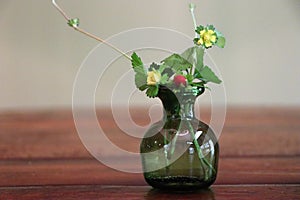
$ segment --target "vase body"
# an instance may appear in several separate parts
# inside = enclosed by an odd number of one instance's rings
[[[146,133],[141,143],[140,149],[145,181],[154,188],[180,191],[201,189],[209,187],[215,181],[217,174],[219,151],[218,141],[212,129],[206,124],[198,120],[194,115],[194,106],[195,100],[203,91],[199,90],[187,92],[181,92],[175,95],[172,90],[162,87],[159,90],[158,96],[161,100],[164,108],[164,116],[162,120],[152,125]]]

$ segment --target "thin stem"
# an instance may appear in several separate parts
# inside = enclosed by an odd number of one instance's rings
[[[190,132],[192,136],[193,139],[194,137],[194,144],[198,153],[198,157],[202,165],[203,172],[205,177],[205,181],[208,177],[207,176],[207,173],[205,169],[205,163],[202,158],[202,154],[200,146],[197,140],[196,140],[192,125],[188,122]]]
[[[72,27],[77,31],[84,34],[89,37],[94,39],[102,43],[103,43],[116,51],[124,56],[129,60],[131,61],[131,57],[121,50],[113,45],[107,42],[99,37],[92,34],[78,27],[78,24],[75,24],[69,23],[72,20],[63,10],[56,2],[55,0],[52,0],[52,3],[55,7],[62,15],[68,22],[68,24]]]
[[[171,150],[171,155],[173,155],[175,151],[176,144],[179,132],[181,131],[182,123],[182,122],[181,120],[177,131],[173,139],[172,138],[172,142],[171,145],[172,143]]]
[[[189,6],[192,17],[193,22],[194,26],[195,31],[197,28],[197,24],[194,12],[194,10],[196,6],[192,3],[190,3]],[[195,34],[195,38],[198,36],[196,32]]]
[[[55,0],[52,0],[52,3],[56,8],[63,16],[68,22],[70,19],[67,15],[58,5]]]
[[[195,38],[199,37],[198,36],[197,31],[196,33],[197,26],[196,17],[195,19],[194,9],[196,8],[195,4],[191,3],[190,2],[189,6],[193,22],[194,26],[195,34]],[[192,76],[195,72],[195,67],[196,63],[195,62],[192,68],[191,68],[190,73]],[[194,48],[193,55],[195,60],[197,60],[196,55],[194,54],[196,54],[195,50],[196,51]]]
[[[129,56],[121,50],[113,45],[98,37],[78,27],[73,27],[75,30],[80,32],[88,36],[89,37],[94,39],[105,44],[113,49],[124,56],[129,60],[131,61],[131,57]]]
[[[215,174],[216,172],[216,171],[212,165],[207,161],[203,154],[200,146],[198,142],[197,138],[195,138],[194,130],[190,122],[188,122],[189,129],[191,133],[193,138],[194,138],[194,142],[196,149],[198,153],[198,158],[199,156],[200,161],[202,164],[206,164]],[[205,171],[204,169],[206,178],[208,178],[206,174],[206,169]]]
[[[168,141],[166,137],[168,137],[168,133],[166,131],[164,134],[164,150],[166,169],[166,174],[170,173],[169,172],[169,166],[170,168],[169,164],[170,166],[169,159],[169,148],[168,150],[169,146]]]

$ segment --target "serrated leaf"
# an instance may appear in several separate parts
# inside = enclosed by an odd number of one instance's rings
[[[196,31],[196,33],[200,34],[200,31],[204,30],[205,27],[201,25],[197,27],[195,31]]]
[[[132,65],[135,72],[135,83],[136,87],[140,89],[142,91],[146,89],[147,87],[147,76],[146,72],[144,68],[144,65],[140,57],[134,52],[131,57],[132,59]]]
[[[199,40],[199,38],[194,38],[193,41],[196,46]]]
[[[141,59],[136,53],[137,52],[133,52],[132,56],[131,54],[131,60],[132,58],[131,63],[132,61],[132,66],[135,67],[143,65],[143,63]]]
[[[215,74],[208,66],[205,66],[200,72],[201,78],[205,80],[207,82],[212,82],[218,84],[220,84],[222,82]]]
[[[159,90],[159,86],[157,85],[155,86],[149,86],[146,92],[147,96],[151,98],[153,98],[157,96]]]
[[[136,53],[137,52],[134,52],[131,57],[131,61],[133,68],[136,73],[142,73],[146,74],[146,72],[144,68],[144,65],[141,59]]]
[[[192,64],[178,54],[172,54],[172,55],[162,61],[164,64],[170,66],[173,70],[178,71],[182,71],[192,67]]]
[[[78,27],[80,22],[81,21],[77,18],[72,19],[68,20],[68,25],[74,28]]]
[[[209,30],[213,30],[214,32],[215,28],[213,25],[207,25],[207,29]]]

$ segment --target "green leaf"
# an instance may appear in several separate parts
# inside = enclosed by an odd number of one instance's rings
[[[169,78],[168,74],[163,74],[160,80],[160,84],[164,85],[165,84],[168,82]]]
[[[201,77],[201,78],[205,80],[207,82],[212,82],[218,84],[220,84],[222,82],[215,74],[208,66],[206,66],[200,71]]]
[[[205,27],[201,25],[197,27],[195,31],[196,31],[196,33],[200,34],[200,30],[201,31],[205,29]]]
[[[135,76],[135,84],[136,86],[139,90],[144,91],[146,88],[147,90],[148,85],[147,87],[147,76],[146,74],[136,73]]]
[[[144,70],[144,65],[140,57],[134,52],[131,56],[132,61],[131,59],[131,61],[133,68],[136,73],[140,72],[142,73],[146,73],[145,68]]]
[[[172,54],[172,55],[162,61],[166,65],[170,66],[173,70],[178,71],[182,71],[192,67],[192,64],[188,61],[179,55],[177,54]]]
[[[225,38],[222,34],[221,32],[217,31],[216,32],[217,36],[217,40],[216,45],[217,46],[221,48],[224,48],[226,43],[226,39]]]
[[[140,57],[134,52],[131,57],[132,59],[132,65],[135,72],[135,83],[136,87],[140,89],[142,91],[146,89],[147,87],[147,76],[146,72],[144,68],[144,65]]]
[[[196,68],[200,70],[202,67],[203,69],[204,64],[203,63],[204,53],[204,49],[201,47],[196,46],[195,49],[196,54],[196,58],[197,60],[195,66],[196,64]]]
[[[203,65],[204,49],[201,47],[196,46],[188,49],[181,54],[182,57],[186,59],[186,60],[194,65],[195,65],[196,69],[201,70],[202,67],[203,69]]]
[[[80,22],[78,18],[76,18],[68,20],[68,25],[74,28],[78,27]]]
[[[167,74],[169,78],[170,77],[174,74],[174,72],[171,67],[164,64],[161,64],[158,70],[157,71],[161,73],[163,76],[163,74]]]
[[[194,77],[198,79],[202,78],[201,77],[200,71],[197,69],[195,69],[194,73]]]
[[[216,46],[221,47],[219,48],[224,48],[225,46],[226,41],[225,37],[221,36],[219,36],[217,40]]]
[[[188,61],[189,62],[193,64],[195,64],[195,49],[196,48],[192,47],[190,48],[189,48],[182,53],[181,56],[182,57]]]
[[[204,87],[204,83],[202,82],[194,82],[196,83],[192,83],[190,84],[194,87]]]
[[[167,67],[166,65],[160,65],[158,70],[156,71],[159,71],[162,75],[163,73]]]
[[[207,25],[207,30],[211,30],[215,31],[215,27],[212,25]]]
[[[150,66],[149,69],[151,71],[157,70],[155,71],[159,70],[160,66],[157,64],[153,62]]]
[[[148,97],[153,98],[157,96],[159,90],[159,86],[157,85],[153,86],[149,86],[147,91],[146,92],[146,93]]]
[[[199,38],[194,38],[193,41],[195,45],[199,45],[197,44],[199,40]]]
[[[188,74],[187,73],[186,78],[188,82],[188,83],[192,83],[194,79],[194,76],[190,74]]]

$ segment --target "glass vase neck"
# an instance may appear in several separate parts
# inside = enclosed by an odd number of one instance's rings
[[[164,115],[167,119],[174,118],[189,119],[193,119],[195,118],[194,111],[194,104],[196,99],[199,95],[203,93],[203,91],[198,88],[197,90],[180,91],[178,90],[175,94],[174,90],[168,88],[163,86],[162,85],[159,89],[158,96],[162,102],[164,109]]]

